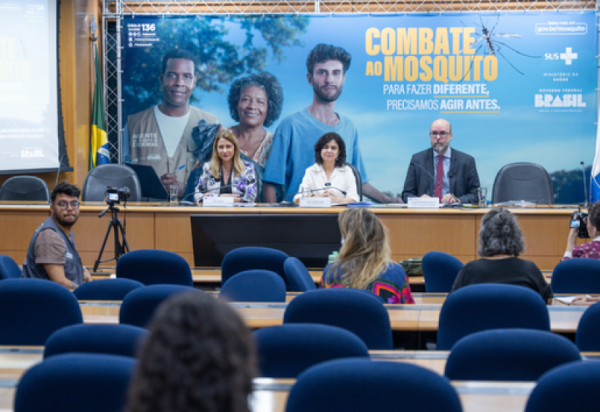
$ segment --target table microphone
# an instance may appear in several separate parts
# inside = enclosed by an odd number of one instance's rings
[[[284,207],[295,207],[299,206],[295,203],[286,200],[290,197],[300,193],[302,193],[300,194],[319,192],[318,191],[334,189],[337,190],[345,196],[346,196],[347,192],[333,186],[328,186],[326,187],[308,190],[303,190],[291,193],[285,196],[284,200],[278,203],[279,206]]]
[[[463,203],[457,197],[452,194],[449,188],[450,187],[445,186],[444,184],[437,181],[434,175],[433,175],[421,165],[411,161],[410,165],[413,165],[419,168],[427,174],[433,180],[435,184],[439,185],[459,203]],[[450,170],[448,173],[448,178],[453,178],[454,176],[453,174]]]

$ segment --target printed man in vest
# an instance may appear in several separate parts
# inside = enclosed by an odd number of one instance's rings
[[[170,185],[178,185],[178,197],[183,197],[189,175],[196,165],[197,160],[193,155],[196,145],[192,138],[192,131],[201,119],[209,123],[218,123],[216,116],[189,105],[189,101],[196,86],[198,65],[194,56],[189,51],[177,49],[169,52],[163,57],[160,78],[163,91],[163,99],[161,103],[129,117],[122,137],[123,147],[122,155],[125,162],[153,166],[168,193]]]
[[[51,194],[51,215],[35,232],[30,242],[22,270],[22,278],[38,278],[51,280],[73,290],[83,283],[92,280],[90,273],[83,266],[75,246],[74,238],[71,229],[78,219],[79,215],[79,202],[80,188],[63,181],[55,187]]]

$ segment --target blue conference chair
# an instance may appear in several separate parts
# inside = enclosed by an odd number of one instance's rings
[[[539,294],[530,289],[520,286],[501,284],[478,284],[462,288],[449,295],[443,305],[440,312],[437,341],[437,350],[450,350],[459,339],[472,333],[490,329],[513,328],[526,328],[550,331],[550,321],[547,306]]]
[[[294,257],[290,257],[284,261],[284,272],[289,283],[290,287],[290,291],[299,292],[303,292],[316,289],[315,284],[310,274],[302,262],[298,259]]]
[[[174,285],[153,285],[134,290],[125,296],[120,309],[119,318],[121,324],[127,324],[142,327],[146,327],[150,321],[155,311],[160,305],[164,301],[175,294],[188,292],[201,293],[205,293],[200,290],[188,286]]]
[[[600,293],[600,260],[592,259],[577,258],[567,260],[559,263],[553,270],[551,286],[554,293]]]
[[[573,362],[553,369],[541,377],[530,395],[526,405],[525,412],[562,412],[566,411],[589,412],[597,412],[600,404],[600,362],[591,361],[589,362]]]
[[[144,286],[142,283],[135,280],[124,278],[119,278],[117,279],[102,279],[82,284],[74,291],[74,293],[78,300],[113,300],[118,301],[123,300],[128,293],[133,290]]]
[[[313,366],[300,374],[288,397],[286,412],[328,412],[335,411],[354,412],[394,410],[428,412],[458,412],[462,410],[458,394],[446,379],[432,371],[412,364],[397,362],[383,362],[359,359],[344,359],[330,361]]]
[[[38,279],[8,279],[0,282],[0,345],[44,345],[48,337],[55,331],[63,327],[75,324],[81,324],[83,320],[78,301],[75,297],[67,288],[54,282]]]
[[[138,344],[147,333],[146,329],[129,325],[95,324],[84,324],[65,327],[53,333],[45,343],[44,358],[67,353],[92,353],[135,357]]]
[[[577,329],[575,342],[580,351],[589,351],[591,352],[600,351],[600,303],[596,303],[588,308],[581,317]]]
[[[454,345],[446,363],[445,374],[451,380],[522,381],[535,381],[546,372],[555,367],[569,362],[582,360],[577,346],[564,337],[548,332],[529,329],[497,329],[474,333],[463,338]]]
[[[0,279],[6,279],[21,278],[21,270],[14,260],[10,256],[4,255],[0,255]]]
[[[425,290],[428,292],[441,292],[446,293],[450,292],[457,276],[459,272],[463,267],[463,263],[455,257],[449,254],[442,252],[433,251],[425,254],[422,260],[422,266],[425,283]]]
[[[302,293],[289,303],[284,314],[283,324],[294,323],[317,323],[340,327],[354,333],[362,339],[369,349],[393,349],[392,334],[389,315],[380,298],[369,292],[352,289],[333,289],[321,289]]]
[[[224,298],[231,301],[254,302],[286,302],[286,285],[282,278],[276,273],[266,270],[249,270],[238,273],[231,278],[222,286],[219,298]]]
[[[82,411],[95,412],[122,411],[126,403],[127,389],[136,363],[133,358],[111,355],[85,354],[68,354],[54,356],[34,366],[23,375],[16,390],[14,412],[78,412]]]
[[[186,260],[177,254],[172,252],[161,250],[146,249],[133,251],[127,253],[122,256],[117,263],[116,274],[117,278],[126,278],[136,280],[145,285],[167,284],[189,286],[193,286],[193,281],[189,265]]]
[[[358,336],[342,328],[327,325],[315,324],[286,324],[278,326],[260,329],[253,334],[256,344],[261,375],[265,377],[278,378],[293,378],[309,367],[322,362],[338,358],[359,357],[369,358],[368,348]]]
[[[260,269],[273,271],[281,276],[286,283],[286,288],[289,289],[289,285],[284,272],[284,262],[289,256],[283,252],[273,249],[261,247],[242,247],[231,251],[225,256],[222,262],[221,269],[222,278],[221,283],[223,286],[229,278],[240,272],[248,270]]]

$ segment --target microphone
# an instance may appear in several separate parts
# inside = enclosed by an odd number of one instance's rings
[[[433,180],[435,184],[439,185],[459,203],[462,203],[459,199],[450,192],[449,187],[447,187],[441,183],[438,182],[433,174],[432,174],[422,166],[421,165],[411,161],[410,165],[413,165],[419,168],[427,174]],[[454,177],[453,173],[449,171],[448,175],[449,179]]]
[[[582,170],[583,183],[585,199],[582,205],[582,206],[587,208],[589,206],[588,195],[586,179],[584,163],[584,161],[582,161],[580,162]]]
[[[227,184],[229,185],[218,186],[217,188],[207,189],[208,190],[204,193],[200,193],[203,195],[210,193],[217,192],[217,195],[223,187],[224,188],[232,188],[236,186],[237,185],[231,184]],[[182,200],[183,200],[189,196],[192,195],[199,193],[197,192],[192,192],[185,196]]]

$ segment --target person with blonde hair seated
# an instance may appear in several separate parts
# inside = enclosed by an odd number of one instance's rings
[[[391,250],[387,230],[374,213],[367,209],[360,208],[350,208],[341,212],[339,216],[339,225],[342,238],[342,245],[339,255],[333,264],[325,268],[321,283],[323,288],[341,287],[367,290],[379,296],[387,303],[407,303],[414,304],[408,279],[402,267],[391,260]]]
[[[196,185],[195,193],[194,197],[195,203],[199,203],[204,197],[211,196],[229,196],[234,197],[236,202],[244,202],[251,203],[255,201],[257,194],[257,179],[253,164],[250,162],[245,162],[241,160],[239,146],[236,138],[231,131],[225,130],[215,136],[213,144],[213,148],[211,161],[204,164],[201,175]]]
[[[494,208],[484,215],[481,222],[478,253],[481,259],[467,263],[459,272],[452,288],[451,293],[463,287],[475,284],[488,283],[513,284],[526,287],[538,292],[545,302],[552,304],[553,293],[551,288],[544,278],[539,268],[531,261],[518,258],[525,250],[525,244],[522,237],[522,233],[515,216],[509,210],[501,208]]]

